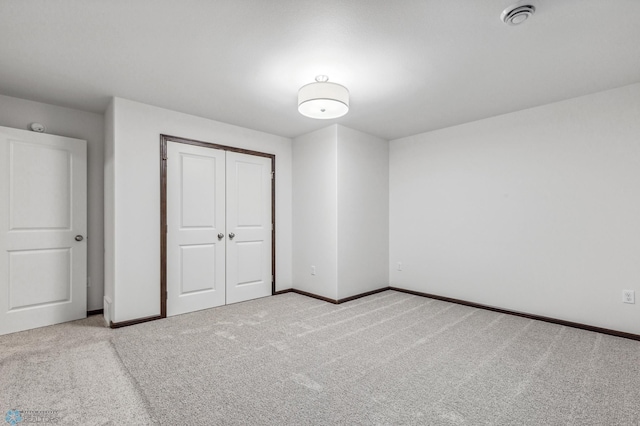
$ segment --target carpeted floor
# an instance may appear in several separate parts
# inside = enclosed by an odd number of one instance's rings
[[[28,416],[44,412],[63,425],[198,425],[415,424],[438,425],[640,425],[640,342],[560,326],[391,291],[336,305],[290,293],[114,330],[104,328],[102,316],[0,337],[0,410],[3,417],[11,409],[21,410]]]

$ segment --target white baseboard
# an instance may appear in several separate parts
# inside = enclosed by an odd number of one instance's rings
[[[111,307],[112,309],[112,302],[110,298],[105,296],[104,299],[103,309],[104,311],[103,313],[105,321],[107,326],[110,326],[111,322],[112,314]]]

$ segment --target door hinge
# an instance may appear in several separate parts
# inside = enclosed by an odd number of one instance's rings
[[[275,171],[271,171],[271,179],[274,179],[275,173]]]
[[[272,232],[274,229],[274,225],[272,222],[271,227]]]
[[[165,300],[168,300],[168,291],[165,291]]]

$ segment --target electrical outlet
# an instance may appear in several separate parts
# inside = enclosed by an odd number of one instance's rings
[[[634,304],[635,302],[635,294],[634,290],[623,290],[623,302],[625,303]]]
[[[316,275],[316,268],[315,266],[311,266],[311,275]]]

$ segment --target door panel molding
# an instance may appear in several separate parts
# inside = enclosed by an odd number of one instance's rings
[[[167,231],[168,227],[167,216],[167,151],[168,143],[171,142],[233,152],[261,157],[265,157],[271,159],[271,174],[272,178],[271,191],[271,221],[272,225],[271,238],[271,268],[273,277],[272,281],[271,290],[272,295],[276,293],[276,251],[275,234],[276,230],[275,221],[275,194],[276,180],[275,173],[276,159],[274,154],[267,153],[202,141],[163,134],[160,135],[160,187],[161,191],[160,204],[160,241],[161,269],[160,274],[161,278],[160,287],[160,317],[146,318],[145,321],[162,318],[166,318],[167,314]],[[134,319],[131,323],[135,323]]]

